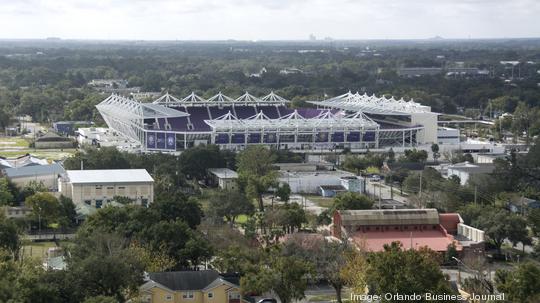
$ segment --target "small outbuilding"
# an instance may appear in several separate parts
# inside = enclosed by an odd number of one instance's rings
[[[238,174],[234,171],[230,169],[226,168],[209,168],[208,171],[211,177],[211,181],[212,185],[217,186],[222,189],[233,190],[237,189],[237,184]]]

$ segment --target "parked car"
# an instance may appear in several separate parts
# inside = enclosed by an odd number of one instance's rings
[[[276,299],[268,298],[264,298],[266,299],[262,299],[257,302],[258,303],[277,303],[277,300]]]

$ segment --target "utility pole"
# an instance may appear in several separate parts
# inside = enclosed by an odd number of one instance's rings
[[[381,187],[383,187],[379,185],[379,209],[381,209],[381,204],[382,196]]]
[[[476,206],[477,202],[477,185],[475,185],[474,192],[474,203]]]
[[[422,193],[422,179],[423,171],[420,172],[419,189],[419,197],[421,197]]]

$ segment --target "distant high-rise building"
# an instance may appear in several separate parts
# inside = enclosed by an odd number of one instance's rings
[[[309,36],[309,40],[311,41],[315,41],[317,39],[315,35],[314,34],[310,34]]]

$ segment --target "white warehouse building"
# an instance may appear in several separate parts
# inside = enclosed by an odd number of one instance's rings
[[[59,191],[63,195],[71,198],[75,205],[85,204],[100,208],[114,200],[114,197],[126,197],[132,199],[135,204],[147,206],[154,201],[154,180],[145,169],[113,169],[111,170],[67,170],[65,174],[59,178]]]

